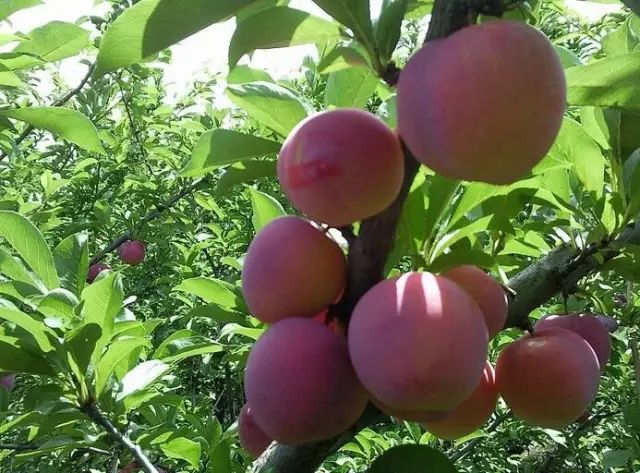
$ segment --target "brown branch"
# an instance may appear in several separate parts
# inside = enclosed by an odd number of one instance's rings
[[[90,66],[86,74],[77,86],[62,97],[51,104],[52,107],[58,107],[67,103],[68,101],[79,93],[89,80],[95,68],[95,63],[90,65]],[[31,133],[35,128],[31,125],[27,125],[15,141],[15,146],[20,145]],[[0,161],[4,160],[8,155],[9,153],[3,151],[0,155]]]
[[[85,404],[79,408],[84,413],[95,423],[104,429],[109,436],[115,443],[130,451],[140,466],[146,473],[159,473],[155,467],[143,452],[140,446],[135,443],[125,435],[119,431],[101,411],[97,405],[93,404]]]
[[[124,243],[135,236],[136,232],[140,230],[145,225],[161,216],[163,212],[173,207],[180,200],[193,192],[203,183],[204,179],[198,179],[175,194],[164,202],[156,206],[154,210],[147,214],[144,218],[140,220],[132,231],[125,232],[109,243],[106,247],[91,258],[90,265],[95,264],[101,260],[108,254],[116,250]]]
[[[617,239],[610,241],[598,246],[599,251],[597,255],[592,252],[590,248],[582,252],[570,246],[564,246],[557,248],[537,262],[523,270],[512,278],[509,284],[511,291],[509,305],[509,314],[505,327],[515,327],[526,328],[529,313],[556,295],[574,286],[578,281],[595,271],[605,262],[610,260],[619,254],[622,247],[631,244],[636,245],[640,244],[640,222],[627,226]]]

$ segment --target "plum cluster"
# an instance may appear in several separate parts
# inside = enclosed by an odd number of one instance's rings
[[[503,185],[520,179],[546,155],[560,130],[566,99],[566,87],[560,59],[545,36],[526,24],[501,20],[465,28],[444,39],[429,42],[408,63],[398,83],[398,130],[393,130],[369,112],[341,108],[313,115],[299,124],[286,139],[278,159],[278,178],[290,202],[307,217],[287,216],[272,221],[258,233],[247,251],[242,274],[243,295],[253,316],[270,325],[249,353],[245,374],[246,403],[239,417],[239,437],[248,454],[258,457],[271,443],[298,444],[331,438],[352,427],[370,401],[392,417],[421,423],[438,438],[455,439],[475,431],[489,419],[501,395],[516,416],[535,425],[557,429],[582,417],[597,393],[601,370],[610,354],[609,332],[593,314],[544,318],[531,332],[506,347],[499,355],[495,369],[488,359],[488,344],[507,321],[508,299],[502,287],[481,269],[464,264],[441,274],[412,272],[376,283],[357,303],[348,322],[334,319],[330,308],[339,302],[347,286],[347,261],[344,251],[324,227],[341,227],[368,219],[389,207],[400,193],[404,177],[405,147],[420,161],[442,175]]]

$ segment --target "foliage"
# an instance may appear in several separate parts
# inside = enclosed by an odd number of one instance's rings
[[[110,0],[111,10],[104,18],[84,19],[77,24],[54,22],[4,39],[16,45],[0,56],[0,92],[4,100],[0,129],[0,370],[19,373],[17,387],[10,393],[0,387],[0,471],[111,471],[115,461],[127,464],[132,454],[86,414],[86,406],[98,405],[103,415],[167,471],[244,472],[251,461],[238,445],[235,420],[243,404],[242,375],[248,351],[265,328],[247,310],[239,286],[242,258],[255,232],[276,216],[294,213],[275,180],[275,157],[284,138],[299,121],[317,110],[334,106],[366,108],[395,126],[395,94],[387,80],[418,46],[425,33],[431,0],[384,0],[381,17],[371,22],[368,1],[314,1],[331,19],[290,8],[287,1]],[[532,21],[555,42],[566,66],[570,106],[559,137],[550,153],[525,180],[503,187],[449,180],[422,169],[409,191],[386,274],[415,269],[444,270],[463,262],[486,268],[504,282],[559,245],[593,249],[616,238],[640,212],[640,90],[640,19],[625,10],[590,23],[573,12],[560,0],[520,3],[508,15]],[[634,471],[640,464],[640,410],[637,347],[640,307],[639,247],[631,245],[590,275],[531,315],[589,310],[615,316],[621,323],[597,402],[587,419],[560,432],[531,428],[509,416],[503,404],[488,427],[454,443],[439,441],[416,424],[385,421],[365,429],[323,463],[324,472],[385,471],[381,454],[400,444],[427,446],[401,458],[439,458],[443,451],[459,471]],[[167,91],[162,68],[173,59],[166,48],[211,24],[231,18],[237,23],[229,51],[230,68],[193,83],[185,94],[173,100]],[[256,49],[313,43],[317,54],[307,57],[296,77],[274,78],[241,60]],[[103,273],[93,285],[84,283],[90,261],[119,239],[131,237],[147,242],[146,262],[134,268],[119,264],[115,252],[104,255],[115,271]],[[63,58],[73,58],[87,67],[87,78],[75,89],[61,82],[57,71]],[[0,8],[0,19],[41,2],[12,0]],[[510,328],[493,340],[492,354],[521,334]],[[55,91],[42,97],[38,80],[42,72],[52,76]]]

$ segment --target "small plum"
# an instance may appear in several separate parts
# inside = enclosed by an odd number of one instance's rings
[[[545,428],[559,429],[575,421],[585,413],[596,396],[600,378],[600,367],[595,352],[585,340],[574,332],[558,327],[553,327],[535,331],[533,335],[528,334],[507,346],[499,355],[496,367],[496,382],[499,392],[515,416],[533,425]]]
[[[490,339],[496,336],[502,329],[507,319],[508,307],[508,300],[505,292],[499,284],[482,270],[472,265],[461,265],[441,274],[460,285],[467,293],[469,293],[479,306],[484,316],[488,329]]]
[[[586,340],[591,345],[597,356],[602,370],[610,358],[611,352],[611,343],[610,334],[607,328],[598,319],[594,314],[586,313],[577,313],[562,316],[556,315],[547,316],[539,320],[534,326],[534,330],[542,330],[546,328],[557,327],[561,327],[576,333]]]
[[[256,458],[262,454],[272,442],[272,441],[254,421],[251,409],[248,404],[245,404],[242,409],[239,416],[238,425],[240,443],[244,449],[251,457]]]
[[[337,227],[347,225],[370,217],[384,210],[394,201],[400,190],[404,174],[404,160],[400,141],[394,132],[382,121],[371,113],[359,109],[343,108],[315,114],[299,123],[286,140],[279,155],[278,164],[278,175],[282,188],[294,206],[315,220]]]
[[[430,432],[442,439],[449,440],[453,440],[463,437],[472,433],[485,424],[495,410],[498,398],[497,388],[495,382],[495,377],[494,370],[491,364],[487,360],[481,381],[471,395],[453,410],[451,414],[441,420],[429,421],[423,423],[424,427]]]
[[[15,378],[16,380],[15,374],[6,374],[8,375],[1,376],[0,379],[0,387],[4,387],[6,390],[10,392],[14,388],[15,384]]]
[[[109,265],[105,263],[96,263],[90,267],[88,272],[87,281],[89,283],[93,283],[100,273],[111,269]]]
[[[349,348],[353,365],[361,381],[373,397],[393,409],[404,411],[445,411],[454,408],[470,395],[480,381],[488,351],[488,331],[479,307],[465,291],[449,279],[431,274],[413,272],[378,283],[361,298],[353,312],[348,332]]]
[[[258,233],[249,247],[244,262],[242,274],[242,291],[247,304],[253,316],[266,323],[273,323],[286,317],[312,317],[324,310],[337,299],[345,286],[346,276],[346,260],[343,252],[337,244],[307,220],[294,216],[285,216],[273,220]]]
[[[350,361],[346,341],[324,325],[309,318],[286,318],[270,326],[254,345],[248,357],[245,373],[245,394],[256,423],[268,437],[282,444],[299,444],[330,438],[341,433],[353,425],[363,412],[367,404],[368,395],[356,375]]]
[[[522,22],[498,20],[466,27],[444,38],[430,41],[410,59],[400,76],[398,86],[398,129],[401,137],[417,159],[439,174],[453,178],[497,184],[509,184],[525,176],[549,151],[560,130],[566,105],[566,84],[563,67],[558,55],[549,39],[534,27]]]
[[[133,266],[140,264],[144,261],[145,255],[145,245],[141,241],[133,240],[128,240],[121,245],[118,250],[121,259],[123,263]]]

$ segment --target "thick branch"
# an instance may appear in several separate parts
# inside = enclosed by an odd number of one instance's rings
[[[79,93],[89,80],[95,68],[95,63],[90,65],[90,66],[86,74],[77,86],[62,97],[51,104],[52,107],[58,107],[64,105],[72,98]],[[20,145],[30,134],[34,129],[34,127],[28,124],[14,142],[16,146]],[[0,162],[8,156],[8,152],[3,152],[0,156]]]
[[[95,255],[90,261],[90,266],[100,261],[108,254],[116,250],[124,243],[128,240],[134,237],[135,233],[141,229],[148,223],[158,218],[166,210],[171,208],[183,198],[195,191],[202,183],[204,179],[198,179],[178,192],[162,203],[157,205],[154,210],[149,213],[139,221],[132,231],[125,232],[112,241],[102,250]]]
[[[104,429],[114,442],[130,451],[142,469],[147,473],[159,473],[155,467],[146,456],[139,445],[130,440],[129,438],[118,430],[100,410],[96,404],[87,404],[81,407],[81,411],[83,412],[98,425]]]
[[[578,250],[568,246],[559,247],[537,262],[526,268],[511,279],[510,284],[513,294],[509,303],[509,315],[507,320],[506,327],[526,327],[529,313],[546,302],[555,295],[574,286],[577,282],[600,267],[603,261],[607,261],[618,255],[621,247],[631,244],[640,245],[640,223],[635,223],[627,227],[617,239],[598,247],[600,259],[589,251],[582,253]]]

